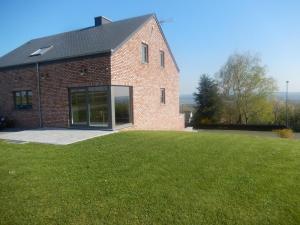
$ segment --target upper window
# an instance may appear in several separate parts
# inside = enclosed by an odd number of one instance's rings
[[[161,50],[160,53],[160,65],[161,67],[165,67],[165,58],[164,51]]]
[[[18,109],[27,109],[32,108],[32,91],[28,90],[26,91],[18,91],[14,92],[14,96],[15,108]]]
[[[166,102],[165,92],[165,88],[161,88],[160,91],[160,102],[161,104],[165,104]]]
[[[142,63],[147,63],[149,62],[148,49],[148,45],[144,43],[142,43],[141,50],[141,54],[142,60],[141,58]]]
[[[30,54],[30,56],[35,56],[42,55],[51,49],[53,46],[51,45],[52,46],[43,47],[37,50]]]

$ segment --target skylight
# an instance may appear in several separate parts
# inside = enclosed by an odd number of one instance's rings
[[[53,46],[51,45],[52,46],[43,47],[37,50],[30,54],[30,56],[35,56],[42,55],[51,49]]]

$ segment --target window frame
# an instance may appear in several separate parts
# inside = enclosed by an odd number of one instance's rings
[[[165,52],[162,50],[160,50],[160,66],[161,68],[165,68]]]
[[[148,64],[149,62],[149,48],[148,44],[147,44],[143,42],[141,44],[141,60],[142,64]]]
[[[33,93],[32,95],[32,90],[22,90],[18,91],[14,91],[13,93],[14,103],[14,107],[16,110],[31,109],[32,109],[32,99]],[[19,94],[20,100],[20,104],[17,104],[17,94]],[[25,103],[23,103],[24,97],[26,98]],[[31,96],[31,100],[30,98]]]
[[[160,104],[165,105],[166,103],[166,92],[165,88],[160,88]]]
[[[133,100],[132,93],[133,95],[132,88],[133,88],[132,86],[118,85],[112,85],[111,87],[112,91],[113,95],[112,93],[114,108],[114,127],[123,127],[124,125],[127,126],[129,124],[133,124]],[[117,122],[116,107],[116,99],[117,95],[116,93],[118,88],[128,88],[129,105],[128,110],[129,108],[129,122],[127,123],[119,123]]]
[[[87,128],[103,129],[116,130],[132,126],[134,124],[133,105],[133,88],[132,86],[122,85],[100,85],[98,86],[86,86],[72,87],[68,88],[69,100],[69,113],[70,127],[79,128],[84,128],[89,127]],[[108,125],[107,127],[95,126],[91,126],[88,119],[86,124],[77,124],[72,123],[72,96],[71,96],[73,92],[79,92],[77,91],[85,92],[87,96],[89,92],[89,90],[93,90],[95,88],[102,88],[104,87],[108,88],[108,92],[109,96],[107,103],[109,108],[108,111]],[[128,87],[129,89],[130,111],[129,115],[130,121],[129,123],[119,124],[116,123],[115,112],[115,99],[116,95],[115,94],[115,87]],[[90,113],[89,110],[88,95],[86,98],[86,109],[88,114]],[[87,119],[90,116],[88,115],[87,115]]]

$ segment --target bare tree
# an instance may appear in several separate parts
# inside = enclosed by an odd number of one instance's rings
[[[217,76],[221,90],[225,98],[229,99],[234,102],[237,114],[236,123],[241,124],[247,124],[250,118],[257,117],[263,110],[265,100],[272,95],[277,88],[274,79],[270,78],[266,76],[266,67],[261,65],[261,59],[256,55],[254,56],[248,53],[242,54],[237,53],[230,56],[226,64],[222,67]]]

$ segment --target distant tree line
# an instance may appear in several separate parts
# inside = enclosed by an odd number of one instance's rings
[[[196,111],[193,120],[194,126],[201,124],[232,124],[245,125],[250,124],[261,125],[285,125],[286,121],[285,112],[285,102],[276,99],[274,94],[277,90],[277,85],[274,79],[266,75],[266,67],[262,65],[260,57],[249,53],[241,54],[237,53],[230,56],[225,64],[216,74],[214,78],[206,74],[201,75],[196,93],[194,95],[196,106]],[[300,129],[300,105],[290,103],[288,106],[289,124],[291,127]]]

